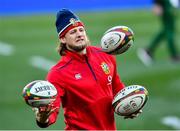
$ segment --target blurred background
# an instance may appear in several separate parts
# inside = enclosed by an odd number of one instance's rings
[[[28,1],[20,0],[0,0],[0,94],[0,130],[37,130],[41,129],[36,124],[34,114],[30,107],[24,103],[22,95],[22,88],[28,83],[34,80],[41,79],[45,79],[48,70],[60,57],[56,51],[56,47],[58,44],[58,39],[54,23],[55,23],[56,12],[62,8],[68,8],[78,14],[81,19],[85,24],[89,38],[92,42],[92,45],[98,45],[103,34],[108,28],[119,25],[125,25],[131,28],[135,34],[135,41],[133,46],[124,54],[117,56],[118,71],[122,79],[126,85],[138,84],[146,87],[149,92],[149,99],[143,110],[143,112],[138,118],[131,120],[125,120],[121,117],[115,114],[117,129],[122,130],[176,130],[180,129],[180,63],[172,63],[169,58],[169,53],[168,55],[166,44],[161,44],[156,53],[156,61],[152,66],[147,67],[141,63],[137,56],[136,52],[138,48],[146,46],[160,27],[158,19],[151,11],[152,5],[152,0],[115,0],[111,1],[107,0],[92,0],[88,1],[78,0],[53,0],[49,1],[39,0],[32,0]],[[64,129],[65,125],[64,124],[63,112],[61,108],[59,118],[55,124],[47,128],[48,130],[57,129]],[[180,16],[179,9],[177,9],[177,27],[176,42],[179,49],[180,49]]]

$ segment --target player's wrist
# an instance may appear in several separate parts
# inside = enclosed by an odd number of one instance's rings
[[[45,128],[49,126],[49,119],[47,119],[48,121],[45,121],[48,123],[42,123],[42,121],[38,121],[36,118],[36,122],[39,127],[44,128]]]

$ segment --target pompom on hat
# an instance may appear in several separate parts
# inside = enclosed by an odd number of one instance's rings
[[[56,16],[56,29],[59,36],[62,37],[71,29],[75,27],[82,26],[84,27],[84,25],[80,20],[74,13],[67,9],[63,9],[59,11]]]

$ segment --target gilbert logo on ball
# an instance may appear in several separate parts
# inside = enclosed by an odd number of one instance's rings
[[[31,106],[34,107],[38,107],[45,106],[51,103],[56,99],[57,91],[53,84],[50,83],[50,82],[43,80],[36,80],[34,81],[33,81],[26,85],[23,89],[23,97],[26,103]]]

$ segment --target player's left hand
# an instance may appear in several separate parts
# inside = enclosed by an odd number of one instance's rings
[[[128,116],[125,116],[124,119],[133,119],[139,116],[142,112],[142,110],[139,110],[139,111],[135,113]]]

